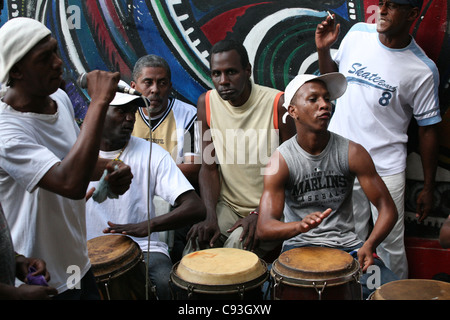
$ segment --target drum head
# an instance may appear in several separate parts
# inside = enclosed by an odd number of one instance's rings
[[[347,277],[352,275],[359,270],[359,264],[350,254],[338,249],[319,247],[302,247],[289,250],[282,253],[273,265],[273,273],[277,274],[284,279],[300,280],[305,281],[327,281],[328,284],[337,283],[344,281],[348,281]]]
[[[92,269],[96,278],[118,276],[136,265],[142,257],[142,252],[137,243],[133,241],[130,237],[121,235],[105,235],[88,240],[87,244],[89,257],[91,261]]]
[[[450,283],[435,280],[417,279],[404,279],[387,283],[378,288],[369,299],[373,300],[450,300]]]
[[[230,285],[244,283],[255,279],[267,273],[267,269],[256,254],[245,250],[230,248],[216,248],[197,251],[184,256],[179,263],[175,271],[178,277],[187,282],[196,284],[213,285]]]

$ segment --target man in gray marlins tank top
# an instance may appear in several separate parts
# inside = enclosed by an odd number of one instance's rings
[[[332,106],[331,102],[343,94],[348,86],[345,77],[339,73],[330,73],[319,77],[312,75],[298,75],[288,85],[285,91],[285,103],[290,115],[295,121],[297,134],[281,145],[273,155],[267,168],[256,233],[261,240],[284,240],[283,251],[304,246],[320,246],[341,249],[351,253],[359,261],[363,274],[360,279],[363,289],[363,297],[367,297],[372,292],[365,286],[369,274],[365,273],[370,265],[375,264],[380,267],[381,284],[397,279],[395,275],[389,270],[375,254],[376,247],[389,233],[393,227],[397,218],[396,207],[385,185],[377,173],[370,156],[362,146],[327,130],[331,115]],[[352,202],[352,189],[355,176],[359,179],[361,185],[371,202],[378,208],[380,215],[368,239],[364,242],[357,237],[354,226]],[[280,220],[284,213],[284,221]]]

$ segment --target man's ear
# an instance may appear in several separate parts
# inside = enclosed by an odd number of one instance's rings
[[[411,9],[409,13],[408,20],[409,21],[412,23],[413,22],[420,16],[420,9],[417,7],[415,7]]]
[[[134,89],[136,89],[136,83],[133,81],[130,82],[130,87]]]
[[[249,62],[247,66],[245,69],[246,73],[247,73],[249,78],[251,77],[252,73],[252,66]]]
[[[294,119],[297,119],[298,118],[296,113],[296,109],[293,105],[289,105],[288,108],[288,112],[290,116]]]
[[[20,69],[17,64],[13,66],[9,72],[9,80],[12,81],[20,79],[22,79],[23,75]]]

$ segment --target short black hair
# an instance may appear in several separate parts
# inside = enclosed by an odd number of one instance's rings
[[[227,39],[229,40],[222,40],[213,45],[213,46],[210,51],[210,64],[212,55],[216,53],[225,52],[233,50],[236,50],[239,55],[241,59],[241,63],[243,68],[245,68],[250,64],[248,54],[246,48],[239,42],[232,39]]]

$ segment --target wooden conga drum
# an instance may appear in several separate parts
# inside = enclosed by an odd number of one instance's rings
[[[178,288],[178,292],[174,295],[176,299],[191,299],[195,300],[200,299],[206,300],[221,299],[243,300],[262,299],[262,286],[269,276],[265,262],[252,252],[244,250],[232,248],[214,248],[197,251],[184,256],[179,262],[174,265],[171,274],[171,282]]]
[[[88,240],[88,251],[93,271],[102,300],[135,300],[146,299],[146,278],[145,274],[146,270],[142,252],[138,244],[128,236],[118,235],[105,235]]]
[[[283,253],[274,262],[271,271],[272,284],[271,286],[273,299],[278,300],[362,300],[362,288],[359,280],[361,275],[359,263],[349,254],[341,250],[321,247],[303,247],[289,250]]]
[[[370,295],[369,300],[450,300],[450,283],[442,281],[422,279],[404,279],[390,282],[383,285],[378,288]]]

